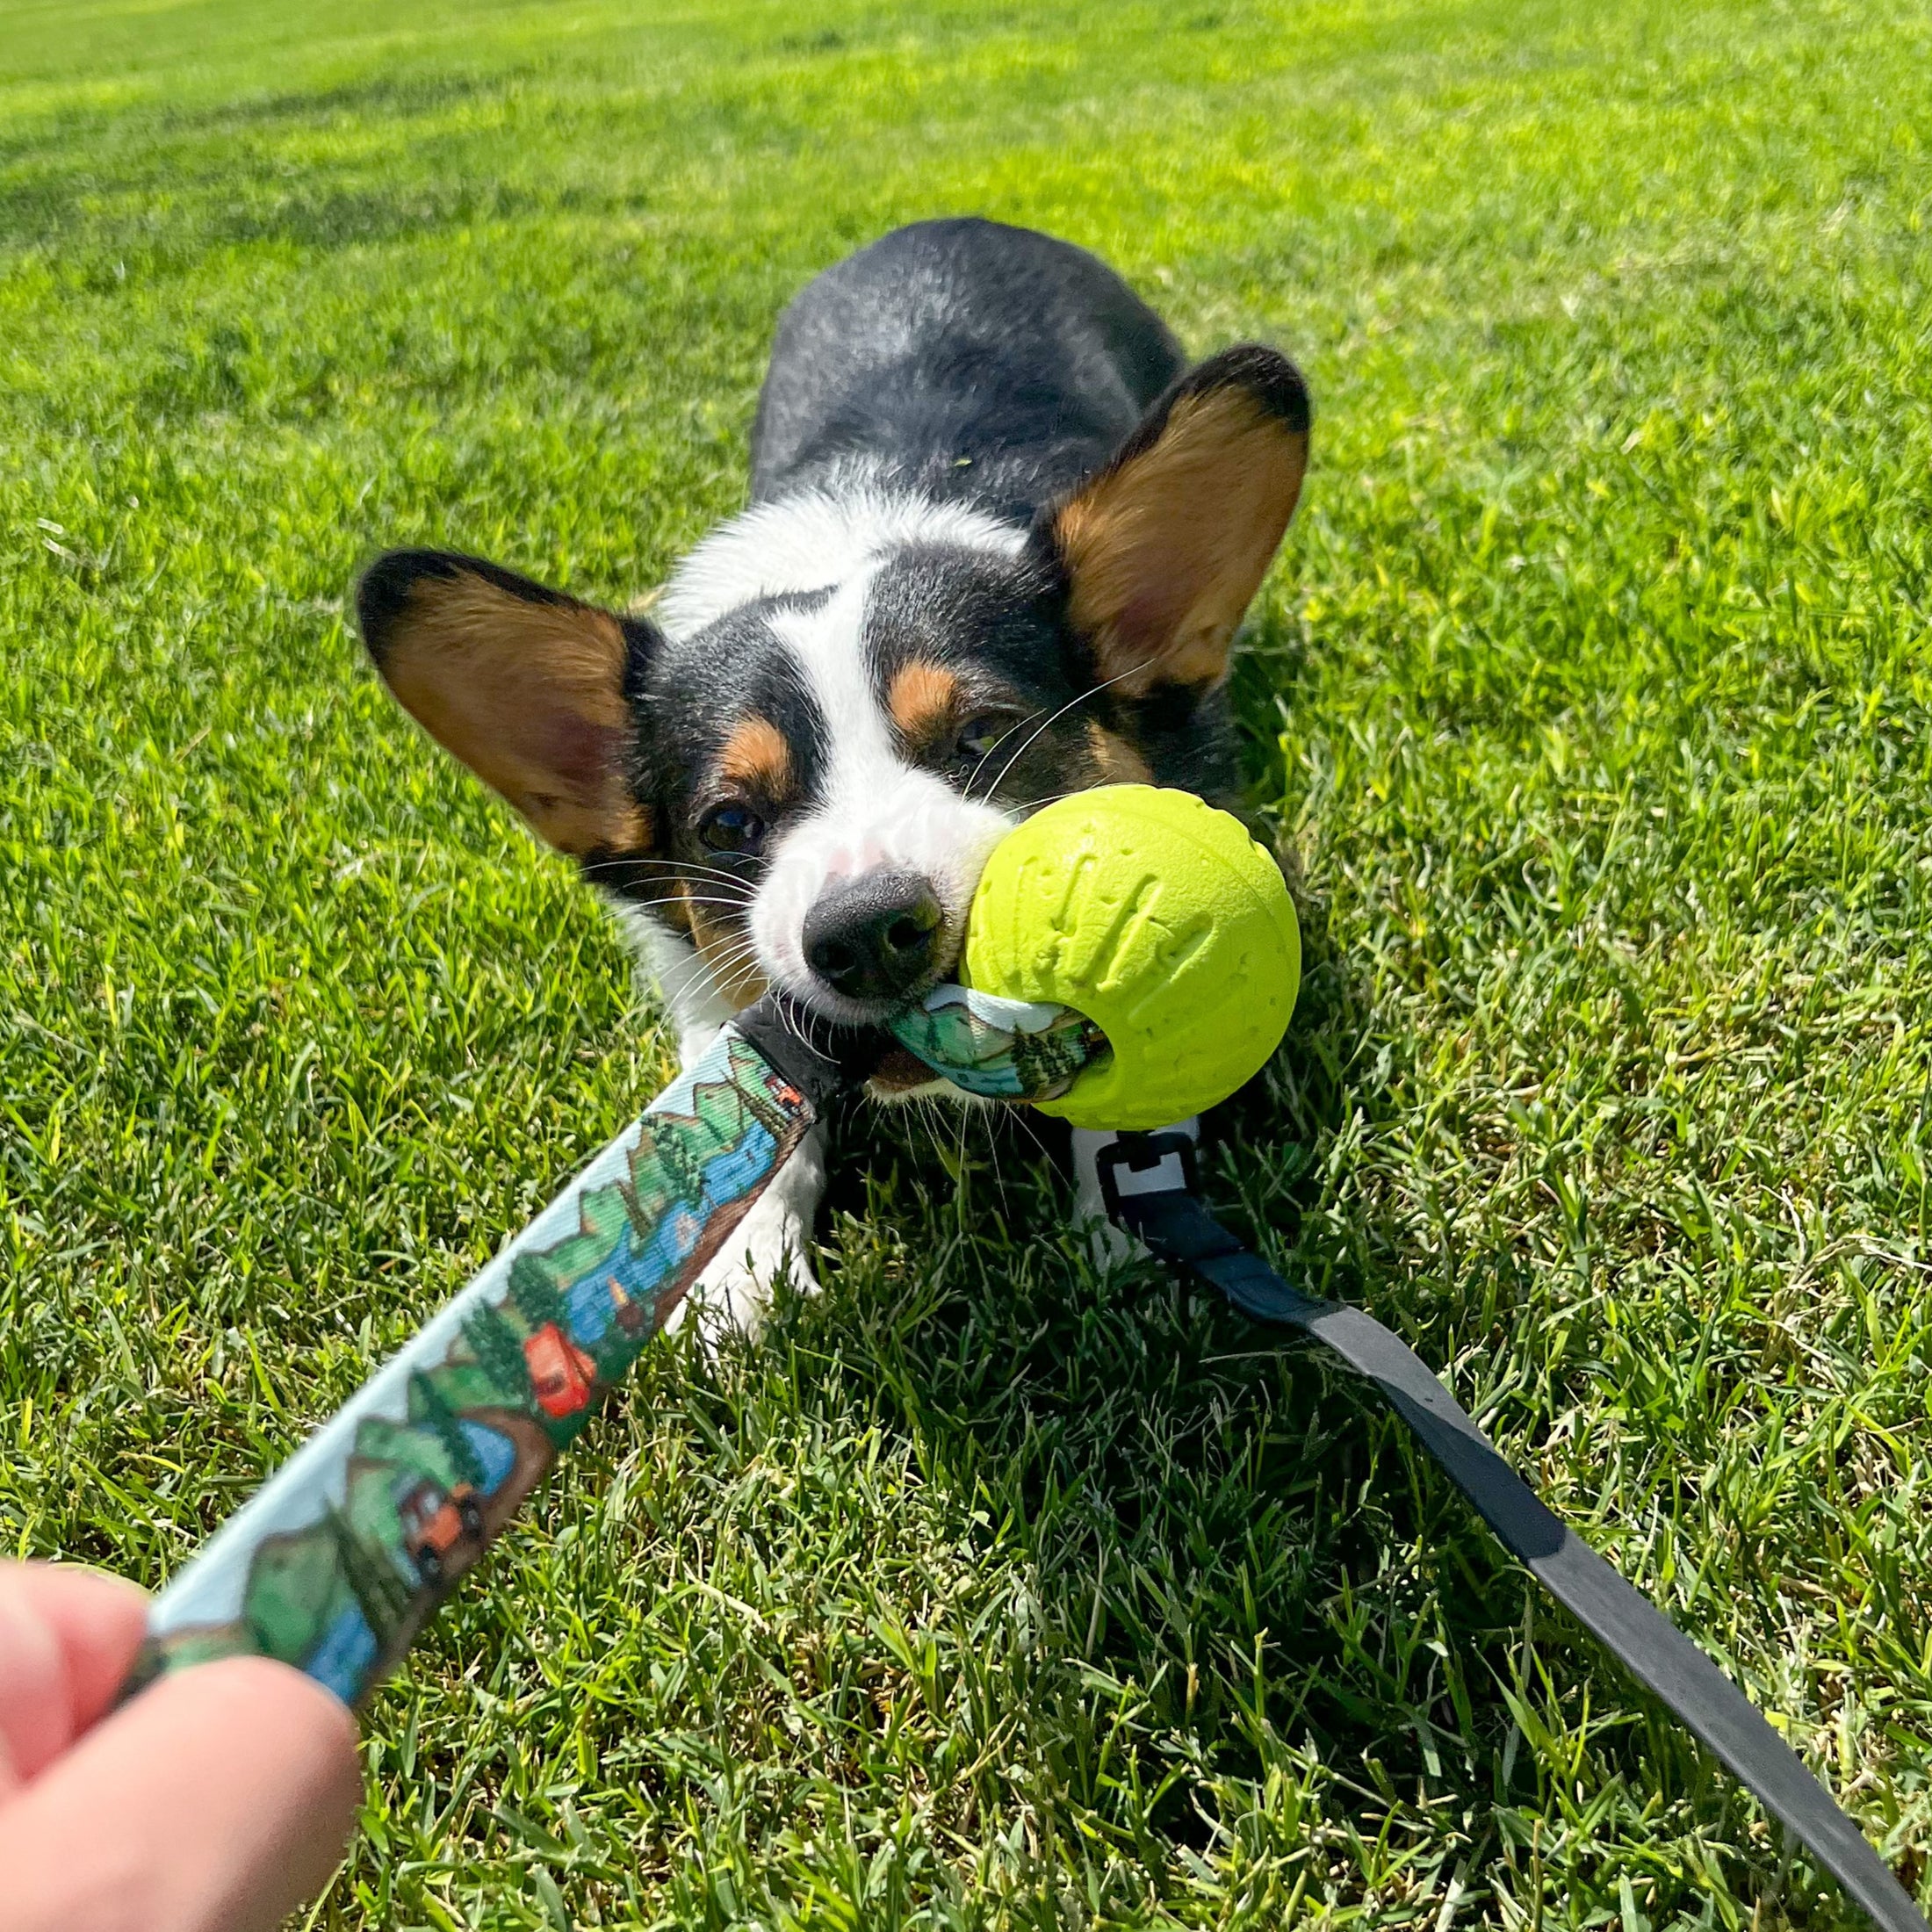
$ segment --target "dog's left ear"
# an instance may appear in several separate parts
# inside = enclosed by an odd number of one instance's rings
[[[1052,548],[1069,588],[1071,621],[1093,650],[1101,675],[1130,698],[1164,685],[1207,688],[1225,675],[1235,631],[1265,575],[1295,507],[1307,461],[1311,411],[1306,386],[1293,364],[1272,348],[1244,344],[1222,352],[1184,375],[1157,403],[1109,465],[1043,515],[1039,533]]]
[[[650,814],[633,794],[627,768],[633,741],[628,683],[659,638],[652,626],[589,605],[474,557],[415,549],[386,553],[369,567],[356,588],[358,621],[369,653],[397,700],[432,736],[511,804],[550,845],[579,857],[643,852],[652,845]]]

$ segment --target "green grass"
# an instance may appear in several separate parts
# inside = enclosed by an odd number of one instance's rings
[[[667,1075],[666,1049],[588,896],[400,719],[357,660],[342,598],[378,545],[447,542],[605,597],[635,595],[742,494],[746,436],[774,314],[811,272],[899,220],[969,210],[1048,227],[1105,251],[1203,349],[1259,334],[1299,357],[1318,396],[1317,465],[1237,681],[1255,797],[1300,849],[1311,970],[1288,1049],[1222,1143],[1214,1190],[1299,1279],[1363,1302],[1409,1337],[1566,1516],[1746,1684],[1923,1898],[1932,1900],[1932,19],[1916,4],[0,4],[0,1543],[160,1579]],[[860,1121],[846,1134],[815,1302],[786,1305],[761,1347],[659,1354],[370,1714],[368,1829],[314,1918],[324,1927],[1006,1928],[1851,1924],[1758,1813],[1532,1590],[1372,1400],[1151,1271],[1099,1281],[1055,1228],[1066,1198],[1022,1134],[946,1149]]]

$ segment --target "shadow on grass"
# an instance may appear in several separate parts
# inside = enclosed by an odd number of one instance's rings
[[[896,1223],[905,1258],[882,1266],[880,1316],[860,1305],[844,1367],[903,1420],[926,1475],[1024,1541],[1057,1666],[1085,1695],[1056,1703],[1068,1795],[1135,1836],[1203,1850],[1235,1834],[1272,1771],[1318,1780],[1365,1840],[1425,1830],[1424,1813],[1445,1806],[1463,1820],[1449,1836],[1479,1866],[1507,1842],[1528,1849],[1559,1769],[1518,1724],[1588,1735],[1599,1776],[1640,1813],[1654,1792],[1688,1799],[1705,1823],[1741,1803],[1726,1780],[1510,1561],[1382,1402],[1316,1345],[1279,1338],[1150,1264],[1097,1272],[1071,1227],[1062,1134],[1036,1119],[934,1120],[908,1135],[902,1121],[857,1111],[844,1123],[833,1164],[833,1229]],[[1303,891],[1304,988],[1289,1040],[1265,1075],[1216,1114],[1203,1186],[1219,1212],[1303,1287],[1357,1302],[1412,1335],[1457,1287],[1385,1217],[1336,1227],[1323,1168],[1387,1107],[1389,1058],[1347,962],[1328,942],[1324,905]],[[1099,1775],[1128,1706],[1135,1777]],[[1488,1277],[1520,1264],[1483,1257]]]

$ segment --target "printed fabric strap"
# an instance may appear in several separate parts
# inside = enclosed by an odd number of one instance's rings
[[[278,1472],[153,1601],[146,1643],[123,1696],[169,1672],[227,1654],[263,1654],[293,1665],[353,1705],[364,1701],[660,1329],[845,1078],[774,1015],[754,1009],[719,1037]]]
[[[262,1654],[292,1664],[354,1705],[363,1703],[664,1324],[830,1101],[863,1078],[883,1049],[876,1034],[832,1035],[770,994],[736,1020],[286,1462],[153,1601],[145,1645],[122,1695],[170,1672],[225,1655]],[[911,1050],[973,1092],[1016,1099],[1056,1095],[1109,1051],[1103,1034],[1077,1014],[941,986],[895,1025]]]
[[[1459,1487],[1502,1543],[1795,1835],[1883,1932],[1928,1932],[1927,1921],[1852,1820],[1731,1681],[1655,1607],[1557,1518],[1510,1467],[1423,1361],[1394,1333],[1357,1308],[1301,1294],[1213,1217],[1193,1192],[1193,1144],[1186,1135],[1121,1135],[1098,1155],[1110,1216],[1158,1258],[1199,1275],[1253,1320],[1299,1330],[1326,1345],[1373,1385]],[[1183,1184],[1141,1191],[1130,1179],[1176,1161]]]

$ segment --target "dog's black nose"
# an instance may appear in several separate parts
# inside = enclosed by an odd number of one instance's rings
[[[805,959],[815,974],[836,992],[853,1001],[889,1002],[904,998],[929,970],[943,914],[927,881],[911,872],[877,871],[831,885],[818,899],[805,919],[802,936]]]

